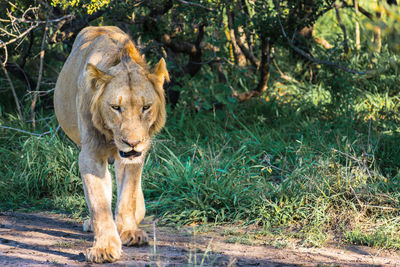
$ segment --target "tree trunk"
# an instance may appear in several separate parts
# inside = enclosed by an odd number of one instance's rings
[[[374,41],[376,48],[376,52],[380,53],[381,51],[382,44],[381,35],[381,28],[379,26],[375,26],[374,29]],[[381,13],[380,12],[376,12],[376,17],[378,21],[381,17]]]
[[[347,34],[345,26],[340,16],[340,13],[339,8],[340,8],[342,4],[340,3],[335,3],[334,6],[336,14],[336,17],[340,27],[341,27],[343,34],[344,41],[343,46],[344,44],[344,50],[345,54],[348,54],[349,50],[349,48],[347,38]]]
[[[355,9],[356,19],[355,23],[356,45],[356,49],[359,50],[361,49],[360,40],[360,27],[358,19],[358,15],[359,11],[358,2],[357,0],[353,0]]]
[[[259,95],[267,90],[268,81],[270,76],[270,54],[272,45],[268,42],[264,36],[261,43],[261,51],[262,53],[260,65],[259,64],[260,79],[256,89],[254,90],[245,92],[238,94],[234,91],[234,97],[240,101],[244,101]]]
[[[260,80],[256,90],[260,93],[265,92],[267,88],[268,81],[270,76],[270,51],[271,47],[269,41],[265,40],[265,38],[263,38],[262,43],[262,53],[260,69]]]

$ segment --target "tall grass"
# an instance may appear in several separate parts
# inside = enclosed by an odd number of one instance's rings
[[[293,74],[294,82],[281,81],[277,72],[272,69],[271,80],[267,95],[242,103],[237,103],[231,97],[231,87],[242,91],[249,90],[253,78],[241,70],[229,69],[229,86],[218,84],[214,75],[205,69],[201,76],[188,81],[180,102],[174,109],[169,108],[167,126],[154,141],[154,145],[147,158],[144,174],[144,192],[149,213],[159,216],[164,223],[177,223],[236,222],[259,225],[272,232],[276,229],[302,239],[305,245],[320,245],[333,236],[340,238],[345,242],[398,249],[400,240],[400,144],[400,99],[396,93],[399,76],[396,69],[384,74],[386,78],[381,82],[382,75],[361,79],[334,70],[328,71],[321,69],[317,71],[317,82],[309,80],[306,74],[296,71],[297,65],[292,62],[287,51],[282,50],[280,56],[289,58],[280,67]],[[36,133],[51,132],[40,136],[0,127],[0,155],[2,162],[0,170],[0,209],[53,209],[81,216],[87,213],[77,162],[78,148],[60,131],[55,133],[57,122],[53,116],[39,121]],[[0,125],[32,132],[29,123],[23,123],[11,115],[1,114]],[[364,58],[349,59],[350,68],[366,62]],[[390,54],[384,54],[376,60],[383,64],[388,61]]]
[[[400,196],[398,188],[399,178],[399,148],[395,145],[397,138],[392,134],[382,134],[376,131],[376,122],[369,120],[365,122],[337,116],[326,120],[300,115],[286,107],[285,116],[272,114],[268,104],[253,102],[239,106],[241,110],[229,110],[220,115],[209,114],[213,119],[200,118],[206,114],[188,114],[180,129],[186,136],[177,135],[171,139],[155,147],[148,160],[145,173],[145,181],[146,195],[150,209],[168,221],[185,223],[215,221],[240,221],[259,224],[269,227],[281,226],[299,229],[306,241],[312,244],[320,244],[333,232],[349,231],[361,225],[373,228],[376,221],[399,230],[392,221],[400,215],[398,211]],[[174,116],[167,127],[168,133],[180,120],[174,121]],[[190,132],[198,127],[199,122],[208,134],[203,135],[204,130]]]
[[[77,196],[82,194],[83,190],[77,165],[77,160],[78,152],[75,145],[54,130],[43,136],[38,136],[39,133],[27,134],[27,133],[9,129],[3,129],[1,132],[1,143],[0,152],[2,161],[0,186],[0,209],[30,209],[46,207],[49,208],[55,208],[53,202],[62,196]],[[12,126],[16,129],[21,129],[28,132],[31,130],[27,124],[23,124],[17,119],[11,116],[1,118],[1,125]],[[52,124],[57,128],[53,118]]]

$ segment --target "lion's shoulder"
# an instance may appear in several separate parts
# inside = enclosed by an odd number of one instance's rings
[[[140,66],[145,70],[148,71],[149,69],[148,65],[144,57],[136,47],[131,39],[128,34],[127,34],[117,27],[113,26],[102,26],[98,27],[90,26],[83,29],[78,35],[75,42],[74,46],[80,49],[83,47],[87,47],[93,51],[94,50],[100,51],[102,57],[111,62],[115,63],[120,61],[124,55],[128,56]],[[97,47],[94,49],[92,48]]]

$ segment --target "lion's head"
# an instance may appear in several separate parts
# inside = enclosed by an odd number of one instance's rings
[[[93,93],[90,109],[92,116],[92,122],[96,129],[106,136],[107,139],[113,141],[118,151],[119,158],[126,163],[137,163],[142,162],[143,157],[150,145],[150,139],[153,134],[161,130],[165,123],[166,118],[165,105],[165,99],[163,87],[164,80],[169,81],[169,77],[164,59],[162,58],[151,73],[135,48],[132,44],[124,49],[118,61],[114,66],[107,70],[101,70],[89,63],[86,68],[87,76],[87,81]]]

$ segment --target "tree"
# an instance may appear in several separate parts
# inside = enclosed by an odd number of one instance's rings
[[[31,97],[31,120],[34,121],[35,108],[38,102],[38,97],[42,95],[41,103],[50,102],[51,98],[43,95],[42,91],[51,91],[51,86],[46,85],[49,79],[54,82],[57,74],[53,70],[60,68],[72,46],[74,39],[81,29],[89,25],[116,25],[132,35],[138,46],[149,59],[162,56],[166,58],[170,67],[172,82],[167,88],[168,99],[173,104],[177,103],[184,84],[181,77],[193,78],[204,68],[211,68],[218,74],[220,82],[227,82],[228,70],[233,66],[247,69],[249,75],[258,76],[251,91],[240,92],[234,87],[232,93],[240,102],[259,95],[267,90],[272,62],[281,73],[281,78],[288,79],[280,70],[274,56],[276,51],[287,50],[297,59],[310,63],[310,70],[315,69],[313,64],[322,64],[356,74],[361,74],[365,72],[352,70],[343,65],[331,60],[315,58],[311,51],[316,43],[323,44],[328,54],[332,45],[314,35],[316,21],[330,10],[336,10],[338,24],[342,24],[344,53],[349,51],[346,28],[341,21],[341,8],[352,8],[372,21],[379,30],[382,24],[391,27],[389,34],[393,33],[394,38],[399,24],[395,19],[389,20],[384,24],[381,19],[382,12],[393,18],[397,11],[393,7],[397,4],[394,0],[381,1],[376,15],[366,9],[357,1],[311,0],[233,0],[229,1],[201,0],[197,1],[175,0],[148,1],[136,0],[125,1],[115,0],[19,0],[0,2],[0,8],[7,11],[0,16],[0,33],[1,47],[4,53],[0,55],[5,70],[4,75],[9,75],[14,82],[19,84],[15,87],[14,102],[19,103],[19,98],[28,92]],[[394,50],[398,42],[391,43]],[[377,43],[380,37],[376,29]]]

